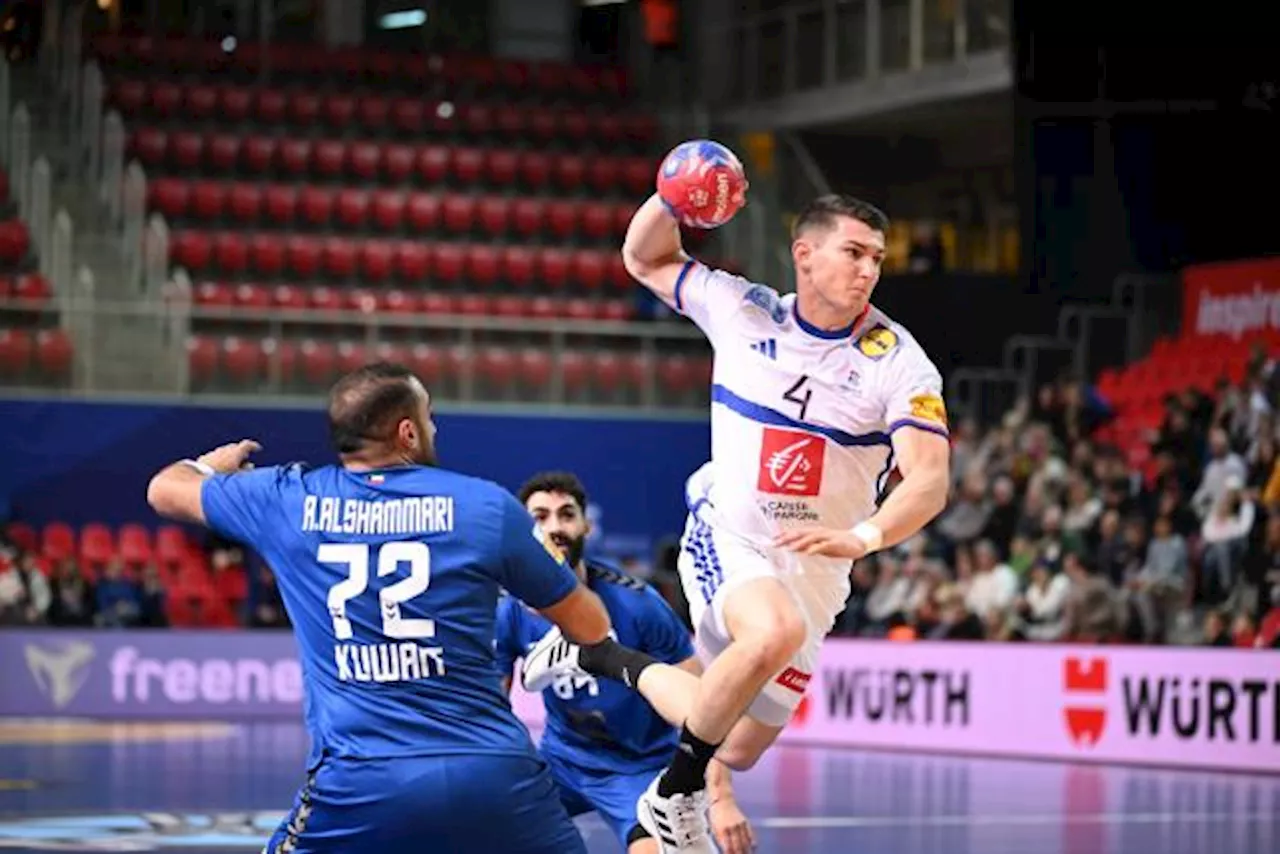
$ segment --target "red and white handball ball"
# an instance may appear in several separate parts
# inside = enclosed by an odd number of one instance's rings
[[[734,153],[722,144],[709,140],[692,140],[677,145],[664,159],[657,173],[657,192],[673,215],[681,224],[699,229],[713,229],[730,221],[745,205],[748,184],[742,164]]]

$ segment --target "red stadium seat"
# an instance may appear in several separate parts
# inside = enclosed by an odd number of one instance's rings
[[[319,273],[321,258],[321,244],[314,238],[298,235],[293,235],[286,239],[286,251],[288,268],[295,276],[305,279],[313,278]]]
[[[169,142],[168,135],[164,131],[152,128],[142,128],[133,136],[132,151],[144,166],[155,166],[164,162],[167,158]]]
[[[181,131],[173,134],[170,140],[169,153],[169,158],[175,166],[187,170],[195,170],[199,168],[204,158],[205,138],[203,134],[194,132]]]
[[[548,201],[546,208],[547,225],[550,232],[559,239],[564,240],[572,238],[577,229],[579,211],[577,203],[571,200],[563,199]]]
[[[219,111],[222,118],[230,122],[237,123],[242,122],[248,118],[253,106],[253,99],[252,90],[242,88],[234,86],[224,86],[219,89]]]
[[[284,310],[305,310],[308,306],[308,298],[306,294],[301,288],[281,283],[271,290],[271,303],[277,308]]]
[[[211,181],[198,181],[192,185],[190,204],[192,214],[200,219],[207,221],[216,221],[222,217],[226,202],[226,186],[220,183]]]
[[[410,136],[416,136],[422,133],[426,125],[426,107],[421,99],[409,97],[395,99],[390,106],[390,120],[393,127],[400,132]]]
[[[310,307],[318,311],[330,312],[342,310],[344,306],[344,301],[342,293],[332,288],[325,286],[316,286],[308,289],[307,293],[310,303]]]
[[[480,227],[488,236],[499,237],[506,233],[511,216],[511,204],[509,199],[501,196],[488,196],[480,199],[478,204],[477,215]]]
[[[581,206],[581,226],[584,236],[594,240],[605,240],[613,237],[613,208],[609,204],[600,202],[587,202]]]
[[[371,219],[375,228],[384,231],[398,231],[403,226],[406,202],[405,195],[397,190],[375,190],[372,195],[370,204],[371,210]]]
[[[252,311],[262,311],[270,308],[272,304],[272,295],[268,289],[256,283],[242,282],[236,286],[234,293],[234,304],[240,308]]]
[[[620,164],[615,158],[604,156],[591,158],[587,165],[586,178],[589,185],[595,190],[602,193],[607,193],[613,191],[619,182],[620,174]]]
[[[371,282],[381,282],[391,277],[394,269],[394,245],[386,241],[368,240],[362,242],[359,246],[359,266],[361,274]]]
[[[500,187],[515,184],[518,176],[519,168],[519,155],[517,151],[508,149],[501,149],[488,152],[486,159],[486,170],[487,180],[492,184]]]
[[[359,124],[365,128],[373,131],[380,132],[384,130],[388,123],[390,109],[388,101],[384,98],[373,96],[361,97],[357,105],[357,112]]]
[[[181,109],[183,102],[183,91],[178,85],[168,82],[153,82],[150,89],[150,105],[152,112],[161,117],[168,118],[176,116]]]
[[[185,560],[192,551],[191,546],[183,529],[173,525],[166,525],[157,529],[154,541],[154,555],[155,559],[165,564],[178,564]]]
[[[536,256],[532,249],[521,246],[507,246],[502,249],[501,262],[501,274],[508,284],[522,288],[528,286],[534,278],[535,262]]]
[[[61,329],[42,329],[36,335],[34,350],[35,360],[38,370],[48,378],[65,378],[71,373],[73,358],[73,345],[67,332]]]
[[[242,158],[247,169],[251,172],[259,174],[264,174],[274,169],[278,154],[279,147],[276,139],[269,137],[259,137],[253,136],[244,140],[242,148]]]
[[[558,289],[563,287],[568,280],[569,264],[569,256],[564,250],[553,247],[547,247],[542,249],[539,255],[538,266],[539,277],[545,286]]]
[[[45,525],[41,533],[42,556],[52,561],[59,562],[67,558],[75,557],[77,552],[75,531],[68,525],[60,522],[52,522]]]
[[[298,206],[298,195],[296,190],[293,186],[283,185],[266,185],[263,192],[264,200],[264,208],[267,220],[276,226],[286,226],[293,223]]]
[[[33,343],[29,332],[22,329],[0,329],[0,375],[11,377],[18,377],[24,375],[30,368],[32,357]]]
[[[517,198],[512,205],[512,225],[515,232],[523,237],[530,237],[538,234],[542,229],[545,217],[545,205],[539,198]]]
[[[320,385],[327,385],[333,378],[336,366],[336,353],[332,343],[308,339],[300,344],[300,353],[303,377],[311,384]]]
[[[328,187],[312,185],[307,185],[300,190],[298,198],[298,207],[299,219],[305,224],[318,228],[328,225],[333,212],[334,198],[332,191]]]
[[[456,282],[462,278],[464,269],[465,255],[464,248],[456,244],[440,244],[435,247],[434,264],[435,273],[440,280],[447,282]]]
[[[212,247],[208,237],[204,233],[187,231],[174,234],[170,244],[170,255],[175,264],[184,268],[190,273],[198,272],[208,267],[212,258]]]
[[[382,149],[382,169],[387,180],[397,184],[407,181],[413,173],[418,159],[418,152],[411,146],[400,144],[391,144]]]
[[[13,295],[15,299],[26,302],[35,303],[45,303],[52,297],[52,286],[46,277],[38,273],[30,273],[18,276],[14,283]]]
[[[357,178],[367,181],[375,180],[378,176],[382,161],[383,150],[376,142],[360,141],[352,143],[349,149],[349,164],[351,173]]]
[[[281,141],[279,148],[279,158],[282,169],[287,173],[294,176],[303,176],[311,169],[313,153],[312,141],[307,138],[287,138]]]
[[[454,178],[464,184],[471,184],[480,182],[484,174],[486,161],[485,152],[475,148],[456,148],[452,154],[452,166],[451,171]]]
[[[316,174],[324,178],[332,179],[342,175],[346,167],[347,159],[347,146],[344,140],[337,139],[319,140],[315,145],[313,151],[313,164]]]
[[[111,560],[116,554],[116,547],[115,538],[110,528],[100,523],[89,523],[82,527],[79,536],[79,558],[84,564],[95,565],[103,564]]]
[[[578,190],[583,183],[585,176],[585,164],[582,158],[572,154],[561,154],[554,162],[554,177],[556,184],[564,190],[572,192]]]
[[[451,194],[444,197],[442,201],[442,221],[446,230],[455,234],[467,234],[474,228],[476,220],[477,206],[475,197],[470,195]]]
[[[322,110],[324,121],[333,128],[339,130],[345,130],[349,128],[356,115],[357,103],[355,96],[342,93],[335,93],[328,96],[323,105]]]
[[[239,224],[250,226],[256,223],[260,217],[263,207],[263,189],[259,184],[243,183],[235,183],[230,186],[227,199],[227,210],[231,218]]]
[[[238,382],[245,382],[258,379],[262,372],[264,360],[260,342],[236,336],[229,336],[222,341],[221,351],[221,360],[223,368],[232,379]]]
[[[520,165],[520,178],[529,187],[533,189],[543,189],[549,182],[552,169],[550,157],[545,152],[537,151],[525,151],[521,158]]]
[[[213,252],[215,264],[220,271],[229,274],[237,274],[246,270],[248,265],[248,249],[243,235],[235,232],[223,232],[215,235],[213,239],[214,247]]]
[[[273,125],[282,124],[285,118],[288,98],[285,92],[275,89],[259,89],[255,104],[255,112],[259,120],[264,124]]]
[[[591,290],[598,290],[603,286],[606,273],[607,263],[605,254],[592,250],[577,250],[571,259],[570,280],[577,286]]]
[[[339,191],[336,203],[336,220],[341,227],[357,230],[363,230],[365,226],[370,204],[369,195],[362,189],[346,188]]]
[[[407,199],[405,207],[405,215],[409,229],[421,233],[425,233],[435,230],[441,219],[441,201],[439,197],[426,193],[411,193]]]
[[[237,168],[241,150],[241,140],[239,136],[224,134],[213,135],[208,144],[207,158],[212,167],[223,172],[230,172]]]
[[[397,276],[406,283],[414,284],[422,282],[431,273],[432,263],[432,249],[428,246],[415,241],[402,241],[395,245],[394,252],[394,265]]]
[[[346,279],[354,275],[356,268],[357,249],[355,243],[349,239],[336,237],[330,237],[325,240],[324,247],[324,266],[326,274],[339,279]]]
[[[219,357],[217,344],[211,339],[205,336],[193,336],[187,340],[188,369],[192,380],[198,383],[206,382],[211,379],[217,369]]]
[[[491,286],[499,279],[500,265],[500,255],[493,247],[483,244],[472,244],[466,248],[466,277],[473,283],[487,287]]]
[[[304,127],[314,124],[319,120],[321,109],[321,101],[319,95],[312,91],[295,91],[290,94],[288,105],[288,115],[293,124]]]
[[[435,184],[443,182],[449,174],[451,167],[451,153],[449,149],[443,146],[435,145],[428,145],[420,148],[417,153],[416,166],[419,177],[428,184]]]
[[[184,217],[190,204],[191,186],[185,181],[169,178],[157,178],[148,185],[148,205],[159,212],[167,218],[171,220]]]
[[[286,246],[278,234],[267,232],[250,235],[250,255],[251,265],[254,271],[266,277],[275,277],[281,275],[286,270]]]
[[[366,353],[363,345],[352,341],[342,341],[337,345],[335,361],[337,373],[341,375],[353,372],[367,363]]]
[[[215,281],[202,281],[195,287],[194,298],[197,305],[215,308],[228,307],[234,303],[234,291],[224,283]]]

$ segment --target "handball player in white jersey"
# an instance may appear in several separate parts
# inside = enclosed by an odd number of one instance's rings
[[[713,756],[736,770],[749,769],[783,730],[802,698],[824,639],[848,599],[852,561],[907,540],[943,510],[948,494],[950,449],[940,373],[906,329],[869,304],[885,255],[886,216],[872,205],[849,196],[829,195],[817,199],[795,220],[792,247],[797,292],[788,295],[692,261],[682,249],[678,224],[657,194],[640,207],[630,224],[622,254],[630,274],[704,331],[715,351],[711,409],[712,459],[689,478],[685,494],[689,511],[678,564],[705,669],[699,678],[608,644],[581,650],[552,634],[528,656],[523,679],[535,685],[570,667],[632,684],[666,718],[682,728],[679,751],[638,804],[638,818],[667,852],[715,852],[706,830],[705,768]],[[903,478],[886,498],[884,486],[895,465]]]

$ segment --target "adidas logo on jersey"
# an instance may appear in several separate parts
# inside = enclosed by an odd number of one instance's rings
[[[771,338],[756,342],[751,345],[751,349],[767,357],[767,358],[776,360],[776,339]]]

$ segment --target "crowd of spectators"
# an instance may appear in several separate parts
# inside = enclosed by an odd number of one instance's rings
[[[1044,386],[987,430],[968,418],[954,425],[953,490],[948,508],[926,531],[900,546],[854,564],[852,595],[833,632],[844,636],[1050,642],[1059,640],[1280,648],[1280,367],[1263,349],[1257,349],[1240,386],[1222,380],[1212,396],[1190,389],[1166,398],[1164,423],[1148,437],[1151,463],[1142,471],[1129,464],[1125,450],[1097,439],[1098,428],[1111,418],[1110,406],[1089,385],[1071,377]],[[116,560],[87,573],[71,558],[46,568],[0,534],[0,624],[121,627],[200,626],[284,626],[288,622],[269,568],[232,544],[212,539],[205,544],[210,578],[196,589],[174,590],[154,565],[127,567]],[[626,569],[649,577],[683,610],[670,543],[652,567],[627,559]],[[208,590],[217,592],[216,608],[209,608]]]
[[[1090,386],[1071,377],[1044,386],[985,432],[971,419],[956,425],[953,458],[953,494],[948,508],[927,531],[899,547],[854,566],[854,592],[835,629],[838,634],[864,637],[986,639],[1045,642],[1058,640],[1280,648],[1280,418],[1280,369],[1263,348],[1255,348],[1243,384],[1221,381],[1212,396],[1191,389],[1166,397],[1163,424],[1148,437],[1152,461],[1144,473],[1130,465],[1124,450],[1094,438],[1110,416],[1110,406]]]

